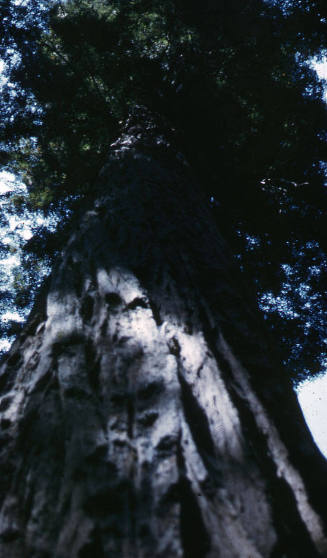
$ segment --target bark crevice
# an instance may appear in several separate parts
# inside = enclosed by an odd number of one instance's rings
[[[192,485],[187,476],[182,447],[179,442],[177,456],[180,478],[178,488],[178,495],[180,503],[180,529],[183,552],[183,558],[206,558],[211,548],[211,541],[210,534],[206,528],[202,515],[201,509],[196,496],[193,491]]]

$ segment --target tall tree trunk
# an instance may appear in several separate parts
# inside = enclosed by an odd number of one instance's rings
[[[251,311],[225,244],[216,229],[209,208],[192,179],[189,167],[159,135],[153,145],[126,134],[116,145],[99,179],[95,206],[86,212],[53,272],[51,282],[38,302],[21,337],[15,342],[0,372],[1,394],[1,477],[0,555],[7,558],[267,558],[310,558],[327,555],[327,543],[325,534],[327,473],[325,461],[315,446],[306,427],[295,396],[264,337],[259,317]]]

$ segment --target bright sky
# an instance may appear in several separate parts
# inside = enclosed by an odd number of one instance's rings
[[[314,65],[317,72],[320,78],[325,79],[327,79],[327,60],[323,60],[325,61],[317,62]]]
[[[298,398],[308,425],[317,444],[327,458],[327,374],[322,377],[312,381],[305,382],[298,392]]]
[[[7,213],[8,225],[5,229],[0,229],[0,241],[5,244],[9,245],[13,245],[13,241],[8,235],[8,233],[14,233],[17,239],[20,237],[27,241],[32,235],[31,227],[33,222],[28,217],[28,215],[18,217]],[[16,192],[24,192],[26,188],[23,183],[18,183],[13,174],[5,171],[0,171],[0,210],[6,212],[5,208],[6,202],[5,198],[1,199],[2,195],[15,189]],[[19,255],[14,253],[4,259],[0,259],[0,269],[3,267],[8,278],[15,266],[20,264]],[[0,319],[5,322],[9,320],[24,321],[24,318],[14,311],[9,310],[2,314],[1,313]],[[10,343],[8,339],[0,339],[0,350],[8,350],[10,347]],[[41,217],[37,217],[34,224],[43,224]]]

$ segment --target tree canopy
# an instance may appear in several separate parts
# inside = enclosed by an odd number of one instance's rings
[[[295,382],[322,370],[327,359],[326,302],[327,245],[325,232],[326,192],[325,182],[327,122],[322,83],[309,63],[312,57],[324,57],[327,12],[324,1],[262,0],[205,0],[200,3],[189,0],[75,0],[44,2],[40,0],[3,0],[0,7],[0,56],[4,60],[6,81],[2,85],[0,139],[2,167],[12,171],[27,185],[27,194],[12,195],[12,212],[41,211],[58,219],[57,231],[36,227],[34,236],[24,245],[25,268],[16,284],[20,306],[28,305],[38,283],[36,267],[44,257],[48,266],[62,245],[79,206],[93,197],[95,180],[124,121],[142,107],[162,117],[168,124],[177,149],[190,161],[218,223],[255,294],[270,328],[281,341],[281,354]]]

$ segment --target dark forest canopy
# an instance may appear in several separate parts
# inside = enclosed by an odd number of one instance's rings
[[[327,122],[322,85],[308,60],[324,55],[327,11],[324,1],[205,0],[200,3],[189,0],[96,0],[69,0],[65,2],[21,1],[2,0],[0,10],[1,52],[9,81],[3,86],[1,101],[1,160],[4,167],[19,175],[29,188],[26,196],[13,196],[13,211],[20,212],[25,207],[58,215],[60,224],[56,234],[40,228],[25,247],[25,268],[22,281],[17,284],[18,304],[27,305],[36,281],[35,264],[44,256],[49,263],[61,247],[81,203],[92,198],[94,182],[123,123],[143,108],[162,118],[171,130],[171,141],[192,165],[219,225],[266,315],[266,321],[282,342],[282,356],[295,380],[322,370],[326,358],[326,316],[327,238],[325,231],[326,194],[325,179]]]

